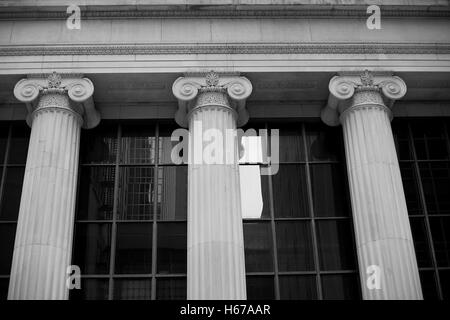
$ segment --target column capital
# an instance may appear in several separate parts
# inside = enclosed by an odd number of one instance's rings
[[[20,80],[16,85],[14,89],[14,95],[20,101],[26,104],[29,114],[27,121],[30,126],[32,121],[31,116],[35,110],[39,108],[50,107],[52,103],[45,103],[39,104],[41,97],[51,95],[60,95],[64,98],[68,99],[71,109],[76,112],[82,117],[83,121],[82,127],[88,129],[97,126],[101,118],[99,113],[95,108],[92,96],[94,89],[92,81],[80,74],[61,74],[54,72],[50,74],[44,74],[30,75],[26,78]]]
[[[395,100],[401,99],[406,93],[407,87],[404,81],[399,77],[387,72],[371,72],[366,70],[363,72],[344,72],[332,78],[329,83],[329,96],[327,105],[322,109],[321,116],[322,120],[327,124],[331,126],[336,126],[340,124],[339,116],[347,109],[367,105],[377,105],[384,108],[391,109]]]
[[[239,73],[218,73],[210,70],[210,72],[192,73],[187,73],[184,77],[180,77],[173,82],[172,90],[174,95],[178,100],[179,107],[175,115],[175,119],[178,124],[183,127],[187,127],[188,123],[189,113],[196,107],[200,107],[204,105],[215,105],[229,107],[235,110],[237,117],[237,125],[242,127],[248,120],[249,116],[245,106],[246,100],[252,91],[252,84],[247,78],[239,76]],[[204,97],[209,94],[208,98]]]

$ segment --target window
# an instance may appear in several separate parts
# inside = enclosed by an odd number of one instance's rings
[[[174,166],[170,160],[172,125],[163,123],[120,125],[104,121],[98,128],[82,131],[82,136],[73,259],[82,269],[82,290],[71,290],[71,299],[184,299],[186,295],[186,261],[187,169],[185,165]],[[258,213],[244,218],[244,234],[248,299],[343,299],[360,297],[353,233],[341,134],[341,128],[330,128],[323,125],[282,123],[278,124],[262,124],[263,128],[280,128],[280,169],[276,176],[258,176],[262,203]],[[449,121],[444,119],[408,121],[397,119],[392,123],[424,295],[425,299],[450,299],[450,156]],[[0,126],[0,252],[0,299],[6,299],[30,130],[23,122],[2,122]],[[254,167],[246,172],[254,178],[253,168],[260,169],[267,165],[261,161],[257,164],[241,165]]]
[[[261,214],[250,217],[244,215],[244,236],[247,278],[247,299],[359,299],[360,294],[356,253],[353,236],[353,231],[342,140],[341,128],[330,128],[324,125],[304,124],[272,123],[254,125],[269,129],[280,129],[279,151],[280,165],[278,173],[271,176],[260,176],[262,203]],[[268,165],[261,161],[260,168]],[[241,164],[241,168],[249,165]]]
[[[450,284],[449,280],[450,264],[450,160],[449,120],[437,119],[404,120],[398,119],[394,121],[393,126],[397,150],[412,232],[419,269],[423,294],[425,299],[449,299]]]
[[[19,122],[2,122],[0,125],[0,255],[2,258],[0,260],[0,300],[6,300],[9,283],[9,276],[11,267],[15,237],[16,226],[19,210],[28,146],[30,130],[26,124],[21,121]]]
[[[105,122],[96,129],[83,132],[79,193],[74,249],[74,263],[81,266],[85,285],[81,291],[70,293],[73,299],[186,299],[187,232],[186,228],[187,208],[187,167],[183,165],[174,166],[170,160],[170,153],[174,142],[169,139],[174,127],[160,123],[153,125],[109,124]],[[328,128],[324,125],[306,125],[298,124],[290,126],[274,124],[272,128],[283,128],[280,133],[280,168],[276,176],[259,175],[267,165],[260,156],[252,160],[252,155],[243,153],[250,161],[240,165],[244,218],[244,234],[248,299],[347,299],[360,297],[352,227],[340,130]],[[257,138],[247,143],[260,143]],[[261,128],[271,128],[265,124]],[[97,152],[90,145],[96,146]]]
[[[173,165],[169,158],[172,145],[170,138],[172,131],[176,126],[160,123],[142,125],[138,124],[115,124],[104,121],[98,128],[82,131],[80,174],[73,255],[73,263],[80,266],[82,274],[82,290],[71,290],[70,299],[186,299],[187,213],[187,167],[183,165]]]

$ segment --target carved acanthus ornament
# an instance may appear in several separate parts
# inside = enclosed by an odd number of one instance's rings
[[[190,113],[195,109],[207,106],[217,106],[232,109],[236,116],[237,126],[243,126],[248,120],[249,116],[245,106],[246,99],[252,93],[252,86],[250,81],[246,77],[241,77],[235,73],[218,73],[211,71],[207,73],[197,73],[187,74],[183,77],[178,78],[174,83],[172,87],[173,93],[178,100],[179,106],[175,119],[178,124],[183,127],[187,127]]]
[[[321,117],[324,122],[331,126],[336,126],[340,124],[340,118],[347,112],[361,108],[384,108],[391,116],[391,111],[394,101],[400,99],[406,94],[407,88],[405,83],[401,78],[385,73],[373,73],[366,70],[362,73],[343,73],[331,79],[329,85],[329,96],[327,106],[322,110]]]
[[[70,74],[59,74],[55,72],[51,74],[31,75],[27,78],[19,81],[14,88],[14,95],[20,101],[25,103],[29,113],[27,119],[28,124],[31,126],[34,113],[50,109],[73,112],[81,119],[83,128],[94,128],[100,121],[100,115],[95,108],[92,96],[94,89],[93,83],[87,78],[83,78],[82,75]]]

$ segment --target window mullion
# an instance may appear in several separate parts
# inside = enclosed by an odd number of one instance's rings
[[[309,202],[310,222],[311,220],[310,227],[312,231],[313,242],[314,260],[316,276],[316,287],[319,301],[323,299],[320,270],[320,262],[319,257],[317,237],[314,217],[313,202],[312,189],[312,185],[310,173],[309,154],[307,146],[306,133],[305,125],[302,123],[302,132],[304,152],[306,162],[305,165],[306,180],[308,201]]]
[[[415,148],[414,139],[410,123],[408,125],[408,138],[413,157],[415,174],[418,185],[420,201],[421,201],[424,218],[426,233],[428,240],[428,245],[431,252],[432,263],[435,274],[435,276],[438,292],[439,299],[443,299],[442,289],[440,284],[440,280],[439,273],[437,267],[437,262],[436,257],[433,240],[431,233],[431,229],[429,221],[429,217],[426,204],[425,195],[421,178],[419,164],[418,166],[417,156]]]
[[[119,165],[121,149],[121,144],[122,128],[120,123],[117,128],[117,150],[115,162],[115,172],[114,191],[113,210],[112,215],[111,240],[110,263],[109,277],[108,300],[113,300],[114,280],[113,276],[115,271],[116,238],[117,236],[117,213],[119,190],[119,180],[120,178]]]
[[[3,196],[3,192],[5,183],[6,173],[8,166],[7,166],[9,154],[10,144],[12,132],[12,124],[10,124],[8,128],[8,134],[4,157],[2,166],[3,170],[1,175],[0,188],[0,208],[2,208]]]
[[[158,207],[157,209],[158,197],[158,177],[159,145],[159,123],[157,123],[155,127],[155,135],[154,158],[154,168],[153,191],[153,206],[152,245],[152,271],[151,294],[151,300],[156,300],[156,284],[157,262],[157,215]]]
[[[271,225],[273,258],[274,277],[275,300],[279,300],[280,298],[279,277],[278,262],[277,245],[276,232],[274,207],[272,179],[272,175],[270,173],[267,177],[269,200],[270,221]],[[270,150],[271,157],[272,159],[272,154],[273,150],[271,145],[269,146],[268,124],[265,122],[265,127],[267,135],[266,144],[266,150]]]

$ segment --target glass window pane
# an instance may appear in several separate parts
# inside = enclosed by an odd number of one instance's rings
[[[246,272],[254,272],[273,271],[273,247],[272,245],[273,241],[270,223],[252,222],[245,222],[243,226],[244,228],[245,261],[245,266]]]
[[[157,272],[161,274],[176,273],[186,273],[187,263],[187,223],[158,223],[157,242],[158,251],[157,254]]]
[[[186,278],[158,278],[156,284],[156,300],[185,300],[187,291],[186,286],[187,288],[187,282]]]
[[[114,300],[151,300],[151,279],[119,279],[115,278],[114,281]]]
[[[16,123],[13,126],[11,138],[10,145],[8,160],[8,164],[24,164],[26,163],[28,148],[29,143],[30,129],[25,123],[21,124]]]
[[[6,151],[7,142],[9,133],[9,124],[0,124],[0,164],[3,164]]]
[[[261,175],[261,169],[264,168],[257,165],[240,165],[239,169],[240,175],[241,199],[242,219],[265,219],[270,218],[270,204],[268,179],[268,175]]]
[[[450,167],[448,162],[441,163],[419,163],[420,173],[422,180],[423,188],[427,209],[429,214],[450,214]]]
[[[439,267],[450,267],[450,217],[440,218],[434,217],[430,217],[430,225],[431,231],[435,252],[437,263]]]
[[[313,300],[317,299],[316,276],[279,276],[280,294],[280,300]]]
[[[321,277],[322,281],[322,291],[324,300],[353,300],[360,299],[360,294],[359,283],[358,278],[356,274],[342,274],[338,275],[324,275]]]
[[[411,125],[412,129],[414,142],[416,153],[418,159],[449,159],[449,152],[443,122],[437,121],[420,121],[420,123],[415,124]]]
[[[293,162],[304,161],[305,158],[304,153],[304,147],[302,133],[301,124],[292,125],[288,125],[285,123],[283,124],[275,125],[271,126],[271,129],[279,129],[279,160],[281,163],[286,162]]]
[[[7,300],[9,284],[9,278],[0,278],[0,301]]]
[[[119,223],[117,227],[116,254],[115,273],[122,274],[126,273],[141,274],[146,274],[151,273],[152,249],[152,223]]]
[[[154,175],[155,169],[152,167],[120,167],[119,186],[119,198],[117,212],[117,218],[120,220],[148,220],[152,219],[154,210],[154,200],[155,196],[154,187]]]
[[[172,141],[171,138],[173,132],[178,129],[185,130],[187,129],[180,128],[176,125],[172,126],[160,126],[159,131],[159,136],[158,151],[159,153],[158,158],[158,162],[162,164],[177,164],[172,161],[171,154],[174,147],[183,141],[183,135],[180,141]],[[180,159],[183,159],[183,152],[186,152],[187,157],[187,150],[180,150],[181,153],[179,155]],[[187,141],[179,146],[185,146],[187,149]]]
[[[399,160],[408,160],[413,159],[413,154],[410,141],[408,124],[394,119],[393,124],[392,122],[392,127],[397,154]]]
[[[442,290],[444,300],[450,300],[450,270],[442,270],[440,271],[439,272],[440,282]]]
[[[123,128],[121,141],[120,162],[128,164],[151,164],[155,163],[155,146],[156,142],[155,133],[155,128],[149,125],[139,126],[133,125],[135,126],[124,126]]]
[[[267,176],[261,176],[260,165],[240,165],[239,167],[241,198],[242,219],[258,219],[271,217],[268,208],[268,203],[265,204],[264,200],[268,201],[268,198],[264,199],[263,196],[267,194],[267,190],[263,190],[263,188],[267,189]]]
[[[408,211],[409,215],[418,215],[423,214],[423,210],[421,202],[420,197],[418,182],[417,176],[414,164],[410,163],[405,163],[400,162],[400,167],[402,180],[405,194]]]
[[[350,220],[328,220],[324,221],[316,221],[319,254],[321,270],[352,270],[356,269],[355,249],[353,245],[353,240],[352,236],[353,232]]]
[[[434,271],[422,271],[424,270],[420,271],[420,278],[423,296],[425,300],[438,300],[439,298],[436,285],[436,280],[434,275]]]
[[[307,148],[309,153],[308,156],[310,161],[325,161],[338,160],[342,154],[343,150],[342,139],[342,129],[338,127],[330,127],[323,124],[319,125],[306,125],[306,132]]]
[[[80,169],[80,176],[78,202],[78,210],[77,219],[82,220],[103,220],[112,219],[114,199],[115,167],[82,167]]]
[[[157,216],[158,220],[186,220],[187,216],[187,166],[178,166],[176,167],[168,166],[158,168],[158,175]]]
[[[1,205],[0,216],[0,220],[17,220],[20,204],[25,167],[9,167],[5,168],[6,172],[6,176],[4,184],[2,200]]]
[[[101,279],[81,278],[81,289],[76,289],[70,290],[70,300],[108,300],[108,291],[109,283],[108,279]]]
[[[329,164],[313,164],[310,166],[314,209],[315,216],[327,216],[331,217],[338,216],[349,216],[351,211],[348,200],[345,168],[343,165]]]
[[[267,175],[262,175],[261,178],[261,190],[262,196],[263,206],[261,214],[261,218],[271,218],[270,208],[270,204],[269,183],[269,179]]]
[[[247,300],[275,300],[274,280],[273,276],[246,276],[247,296]]]
[[[10,275],[13,254],[16,228],[16,223],[2,223],[0,226],[0,257],[1,255],[0,264],[0,275]]]
[[[262,130],[260,131],[252,128],[245,131],[241,131],[240,132],[238,128],[238,133],[239,163],[244,164],[262,164],[267,162],[268,152],[264,146],[267,146],[270,141],[270,135],[271,131]],[[263,139],[264,136],[267,139]],[[275,144],[273,147],[276,148]]]
[[[410,217],[410,223],[414,244],[417,262],[419,267],[432,267],[432,261],[430,248],[424,219],[420,218]]]
[[[111,224],[107,223],[78,223],[75,230],[74,251],[74,260],[73,264],[80,266],[81,272],[83,274],[105,274],[109,273],[110,254],[111,236]]]
[[[302,165],[280,165],[278,173],[272,177],[274,205],[274,213],[276,218],[287,217],[304,217],[309,216],[305,167]]]
[[[100,124],[98,127],[87,130],[82,130],[81,145],[81,163],[107,163],[112,164],[116,162],[117,148],[118,144],[117,143],[118,125],[108,125]]]
[[[307,271],[314,270],[313,247],[311,232],[310,222],[288,221],[290,222],[276,222],[276,234],[279,271]]]

